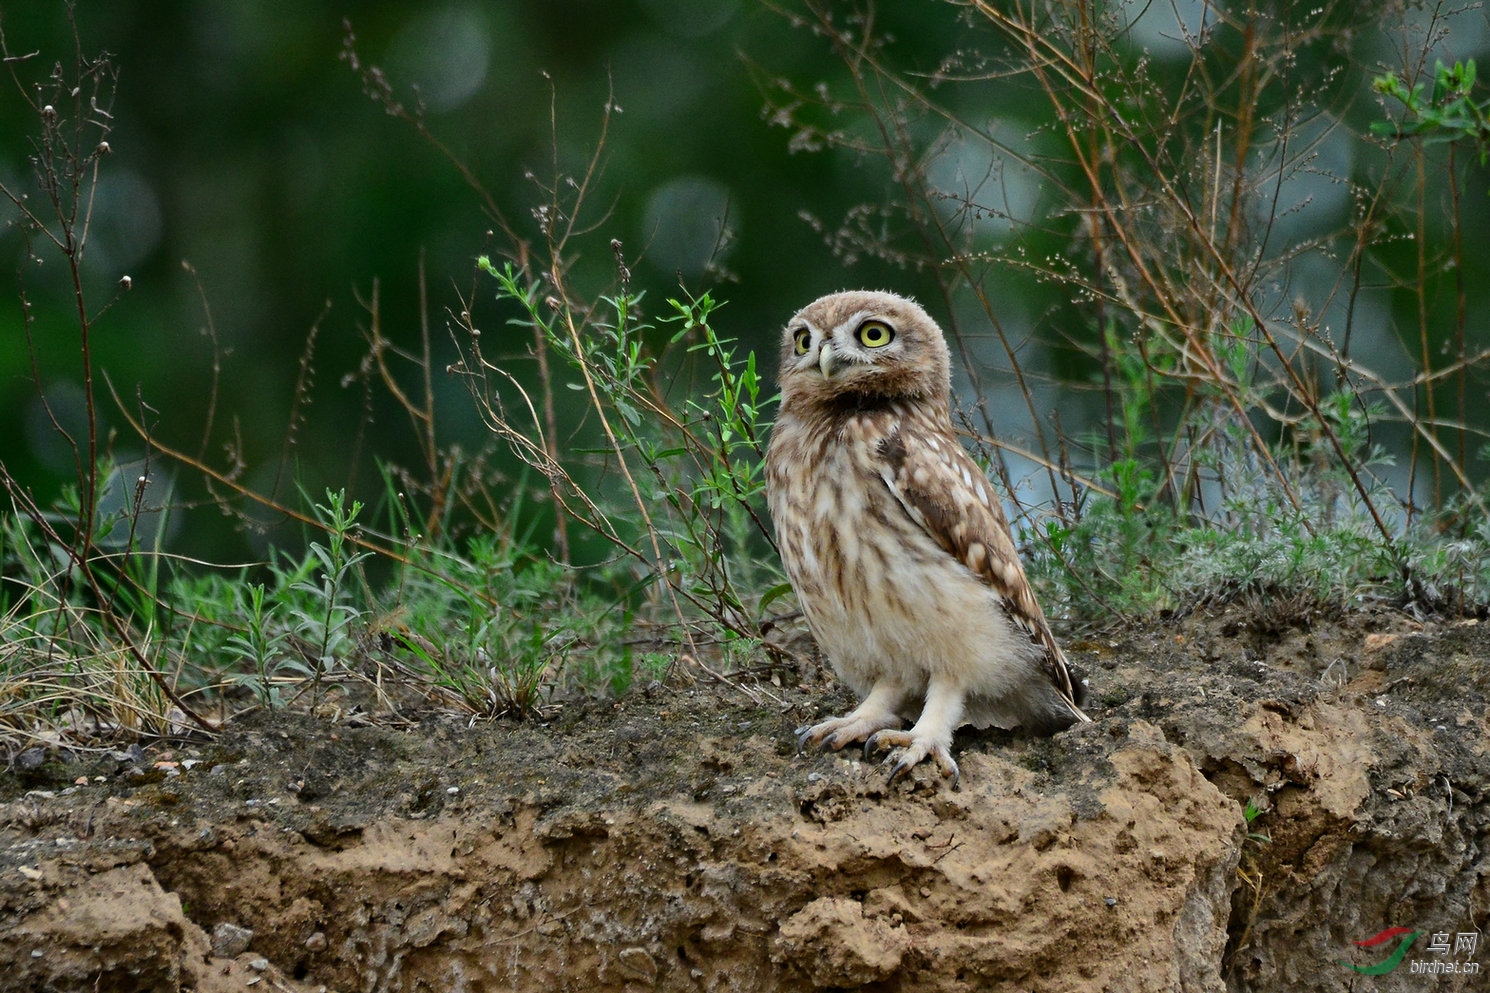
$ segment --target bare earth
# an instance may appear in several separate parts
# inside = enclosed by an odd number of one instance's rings
[[[1282,624],[1235,609],[1069,646],[1092,682],[1094,723],[1047,740],[995,732],[958,734],[962,789],[950,791],[929,764],[891,788],[881,767],[847,755],[794,756],[791,729],[852,702],[832,685],[762,686],[761,703],[716,684],[635,694],[620,702],[567,703],[547,725],[431,718],[409,731],[310,716],[247,715],[215,742],[160,744],[113,758],[62,761],[0,774],[0,988],[17,990],[746,991],[861,988],[878,991],[1490,990],[1490,804],[1487,800],[1490,625],[1381,612]],[[1375,977],[1348,968],[1382,963],[1397,942],[1354,946],[1392,926],[1422,931],[1399,968]],[[1429,953],[1433,933],[1482,935],[1473,953]],[[1414,975],[1414,959],[1469,962],[1480,974]],[[1249,799],[1261,811],[1248,826],[1242,812]]]

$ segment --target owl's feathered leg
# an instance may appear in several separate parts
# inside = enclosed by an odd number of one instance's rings
[[[960,771],[950,752],[953,733],[962,720],[965,692],[961,685],[942,678],[933,678],[928,686],[922,713],[914,726],[908,731],[889,729],[876,732],[865,741],[865,757],[878,750],[900,748],[900,753],[893,753],[885,759],[887,764],[893,759],[895,763],[890,775],[891,783],[929,756],[935,760],[944,777],[951,778],[954,790],[960,778]]]
[[[898,729],[902,722],[897,712],[906,695],[902,686],[881,679],[856,709],[844,716],[796,729],[798,754],[802,754],[808,746],[840,750],[850,743],[862,741],[886,729]]]

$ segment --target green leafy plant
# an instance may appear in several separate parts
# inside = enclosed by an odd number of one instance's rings
[[[264,706],[272,708],[283,702],[275,678],[279,665],[287,656],[288,633],[276,623],[275,602],[266,599],[265,584],[244,582],[239,588],[243,600],[241,613],[246,623],[243,630],[227,637],[224,648],[247,666],[248,672],[235,676],[232,681],[249,683]]]
[[[605,447],[561,454],[549,436],[539,405],[508,371],[484,358],[479,330],[470,326],[464,361],[454,368],[467,377],[487,422],[521,459],[547,479],[559,506],[634,564],[638,591],[668,606],[681,636],[697,659],[697,639],[754,637],[748,592],[775,568],[761,560],[771,534],[762,517],[764,411],[767,404],[754,355],[716,333],[711,319],[719,304],[710,295],[668,300],[666,313],[654,322],[646,317],[641,295],[605,296],[595,308],[541,293],[541,284],[510,263],[500,266],[483,256],[478,265],[496,281],[498,300],[520,308],[512,323],[531,331],[553,357],[576,377],[568,385],[583,396]],[[709,386],[674,408],[670,377],[694,360],[700,360]],[[694,632],[691,616],[710,619],[715,632]],[[648,347],[659,331],[670,332],[659,354]],[[606,481],[609,474],[619,475],[619,488]]]
[[[325,544],[313,541],[309,547],[310,555],[288,584],[288,589],[305,599],[287,605],[288,614],[300,631],[310,678],[312,707],[320,703],[323,678],[335,668],[338,658],[346,656],[354,637],[353,625],[364,613],[349,598],[356,567],[370,556],[370,552],[352,552],[350,539],[364,505],[355,500],[348,501],[345,492],[327,490],[325,503],[314,506],[327,540]]]
[[[1252,830],[1256,823],[1264,814],[1264,808],[1260,806],[1255,798],[1248,800],[1243,809],[1244,820],[1249,830],[1247,836],[1248,840],[1258,844],[1271,844],[1271,839],[1267,834]]]
[[[1371,132],[1383,138],[1399,139],[1416,137],[1428,142],[1468,141],[1478,148],[1480,164],[1485,164],[1490,153],[1490,97],[1477,99],[1473,95],[1477,68],[1473,59],[1447,66],[1436,60],[1431,90],[1422,82],[1410,85],[1396,74],[1383,74],[1373,79],[1373,88],[1376,92],[1398,101],[1404,109],[1402,119],[1372,122]]]

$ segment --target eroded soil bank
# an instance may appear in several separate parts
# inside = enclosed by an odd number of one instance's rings
[[[744,991],[862,988],[884,991],[1490,990],[1490,949],[1431,954],[1430,934],[1484,934],[1490,909],[1490,805],[1486,797],[1490,630],[1474,621],[1417,623],[1391,612],[1278,628],[1234,611],[1071,646],[1093,685],[1093,724],[1046,741],[999,733],[959,735],[962,789],[949,791],[928,765],[892,788],[882,768],[843,756],[794,756],[790,729],[849,701],[831,686],[763,687],[762,703],[704,684],[603,703],[568,704],[547,725],[430,720],[407,730],[303,716],[246,716],[214,743],[159,745],[128,755],[9,771],[0,783],[0,988],[21,990]],[[1366,976],[1341,963],[1377,967],[1402,938],[1360,949],[1353,944],[1396,926],[1423,932],[1395,970]],[[1420,959],[1481,972],[1414,974]]]

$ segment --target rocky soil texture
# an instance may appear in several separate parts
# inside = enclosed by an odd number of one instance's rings
[[[400,731],[355,720],[260,714],[237,719],[219,740],[11,770],[0,778],[0,986],[15,990],[728,991],[863,989],[882,991],[1490,990],[1490,950],[1429,952],[1430,935],[1484,935],[1490,910],[1489,625],[1381,613],[1280,624],[1234,610],[1070,646],[1092,682],[1094,723],[1047,740],[995,732],[958,735],[961,789],[951,791],[929,764],[890,787],[883,768],[850,755],[794,755],[791,728],[852,702],[832,686],[762,687],[759,704],[726,687],[669,688],[615,702],[568,704],[548,723],[466,725],[446,716]],[[1422,932],[1395,969],[1371,976],[1401,939],[1355,946],[1393,926]],[[1438,960],[1481,971],[1422,975],[1413,963]]]

